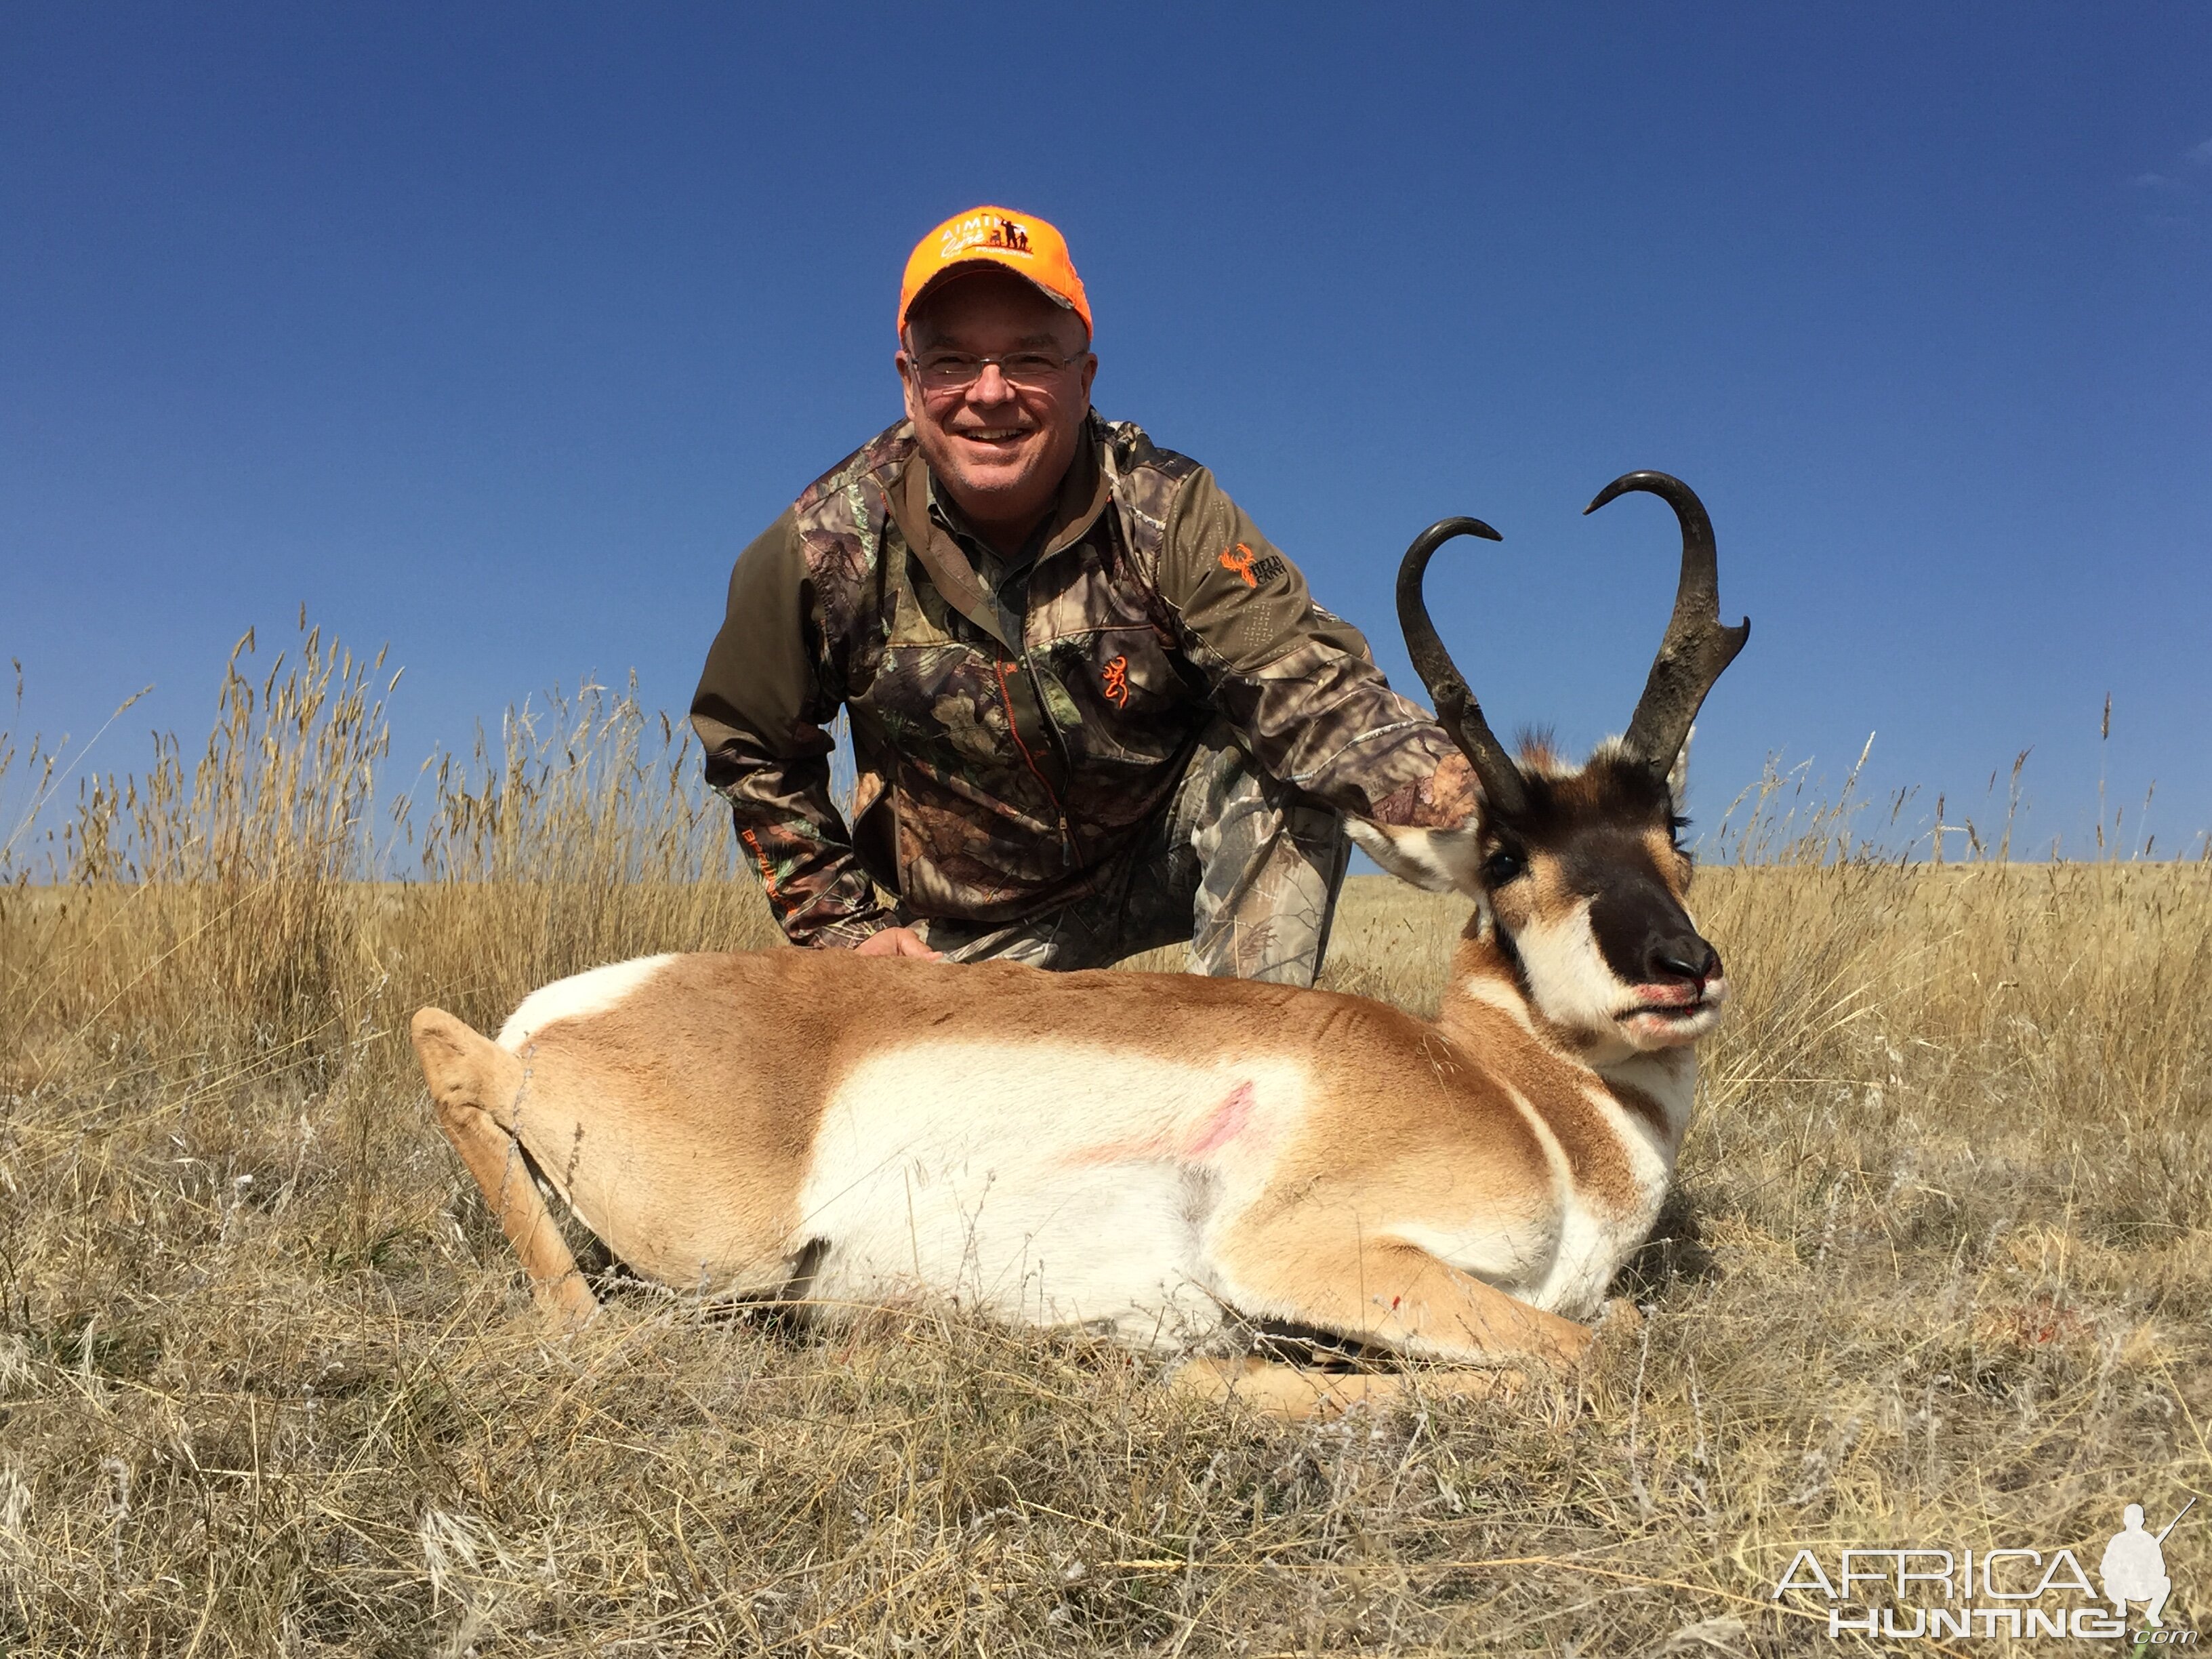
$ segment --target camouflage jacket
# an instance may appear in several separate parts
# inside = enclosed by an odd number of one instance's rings
[[[998,923],[1046,912],[1089,892],[1174,788],[1200,728],[1218,711],[1227,717],[1267,773],[1342,811],[1388,823],[1435,823],[1428,785],[1453,745],[1428,714],[1388,688],[1358,630],[1313,603],[1302,576],[1193,460],[1153,447],[1140,429],[1093,416],[1015,610],[986,583],[933,490],[908,424],[892,427],[814,483],[735,562],[726,613],[691,707],[710,785],[726,797],[781,927],[796,944],[851,945],[884,927],[919,916]],[[858,775],[850,828],[831,800],[827,727],[842,704],[848,711]]]

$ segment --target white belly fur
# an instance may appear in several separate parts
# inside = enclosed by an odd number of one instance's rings
[[[826,1243],[810,1292],[817,1302],[872,1305],[922,1297],[949,1298],[991,1317],[1018,1323],[1109,1327],[1121,1340],[1170,1346],[1200,1339],[1222,1323],[1206,1243],[1210,1228],[1259,1189],[1275,1151],[1304,1115],[1307,1091],[1303,1068],[1287,1059],[1205,1065],[1060,1046],[960,1042],[916,1046],[863,1061],[842,1083],[826,1109],[801,1195],[798,1243]]]

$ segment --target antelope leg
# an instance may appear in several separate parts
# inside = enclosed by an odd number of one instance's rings
[[[1305,1231],[1287,1222],[1237,1240],[1224,1254],[1232,1302],[1249,1314],[1289,1320],[1405,1352],[1470,1364],[1526,1357],[1569,1369],[1583,1359],[1594,1338],[1590,1328],[1530,1305],[1413,1245],[1386,1239],[1363,1240],[1354,1249],[1317,1249]]]
[[[471,1171],[522,1264],[538,1310],[566,1327],[580,1326],[598,1307],[597,1300],[580,1273],[526,1164],[518,1142],[495,1127],[487,1113],[467,1107],[454,1109],[438,1103],[439,1124]]]
[[[458,1020],[437,1010],[425,1009],[413,1021],[412,1037],[425,1073],[439,1125],[471,1174],[524,1267],[538,1310],[566,1326],[580,1325],[598,1306],[529,1171],[520,1142],[496,1121],[490,1102],[512,1100],[515,1081],[506,1074],[520,1069],[511,1057]]]

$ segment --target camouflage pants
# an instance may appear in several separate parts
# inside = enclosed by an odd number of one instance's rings
[[[1340,814],[1302,799],[1260,773],[1224,722],[1210,724],[1165,811],[1125,854],[1097,891],[1055,911],[1009,924],[990,925],[938,919],[914,924],[930,945],[956,961],[1006,959],[1061,970],[1106,966],[1140,951],[1188,941],[1191,971],[1310,987],[1319,973],[1351,848]]]

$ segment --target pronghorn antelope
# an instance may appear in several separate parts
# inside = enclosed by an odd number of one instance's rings
[[[1695,494],[1667,474],[1633,472],[1607,485],[1586,512],[1636,489],[1666,499],[1682,527],[1681,574],[1671,622],[1627,732],[1572,769],[1538,747],[1508,756],[1438,640],[1421,592],[1426,563],[1445,540],[1498,533],[1472,518],[1444,520],[1415,540],[1398,574],[1397,606],[1413,661],[1484,787],[1480,824],[1443,832],[1356,825],[1359,842],[1396,875],[1474,900],[1434,1023],[1356,997],[1243,981],[971,964],[792,950],[659,957],[592,970],[537,991],[492,1041],[435,1008],[417,1013],[412,1036],[440,1120],[517,1250],[542,1306],[577,1319],[596,1305],[540,1195],[541,1181],[634,1273],[671,1287],[839,1307],[935,1297],[1016,1323],[1089,1326],[1136,1345],[1185,1347],[1285,1324],[1385,1350],[1469,1364],[1577,1358],[1609,1280],[1654,1224],[1692,1105],[1695,1042],[1715,1025],[1728,993],[1720,960],[1682,907],[1691,863],[1676,845],[1677,762],[1701,701],[1749,633],[1718,623],[1713,533]]]

